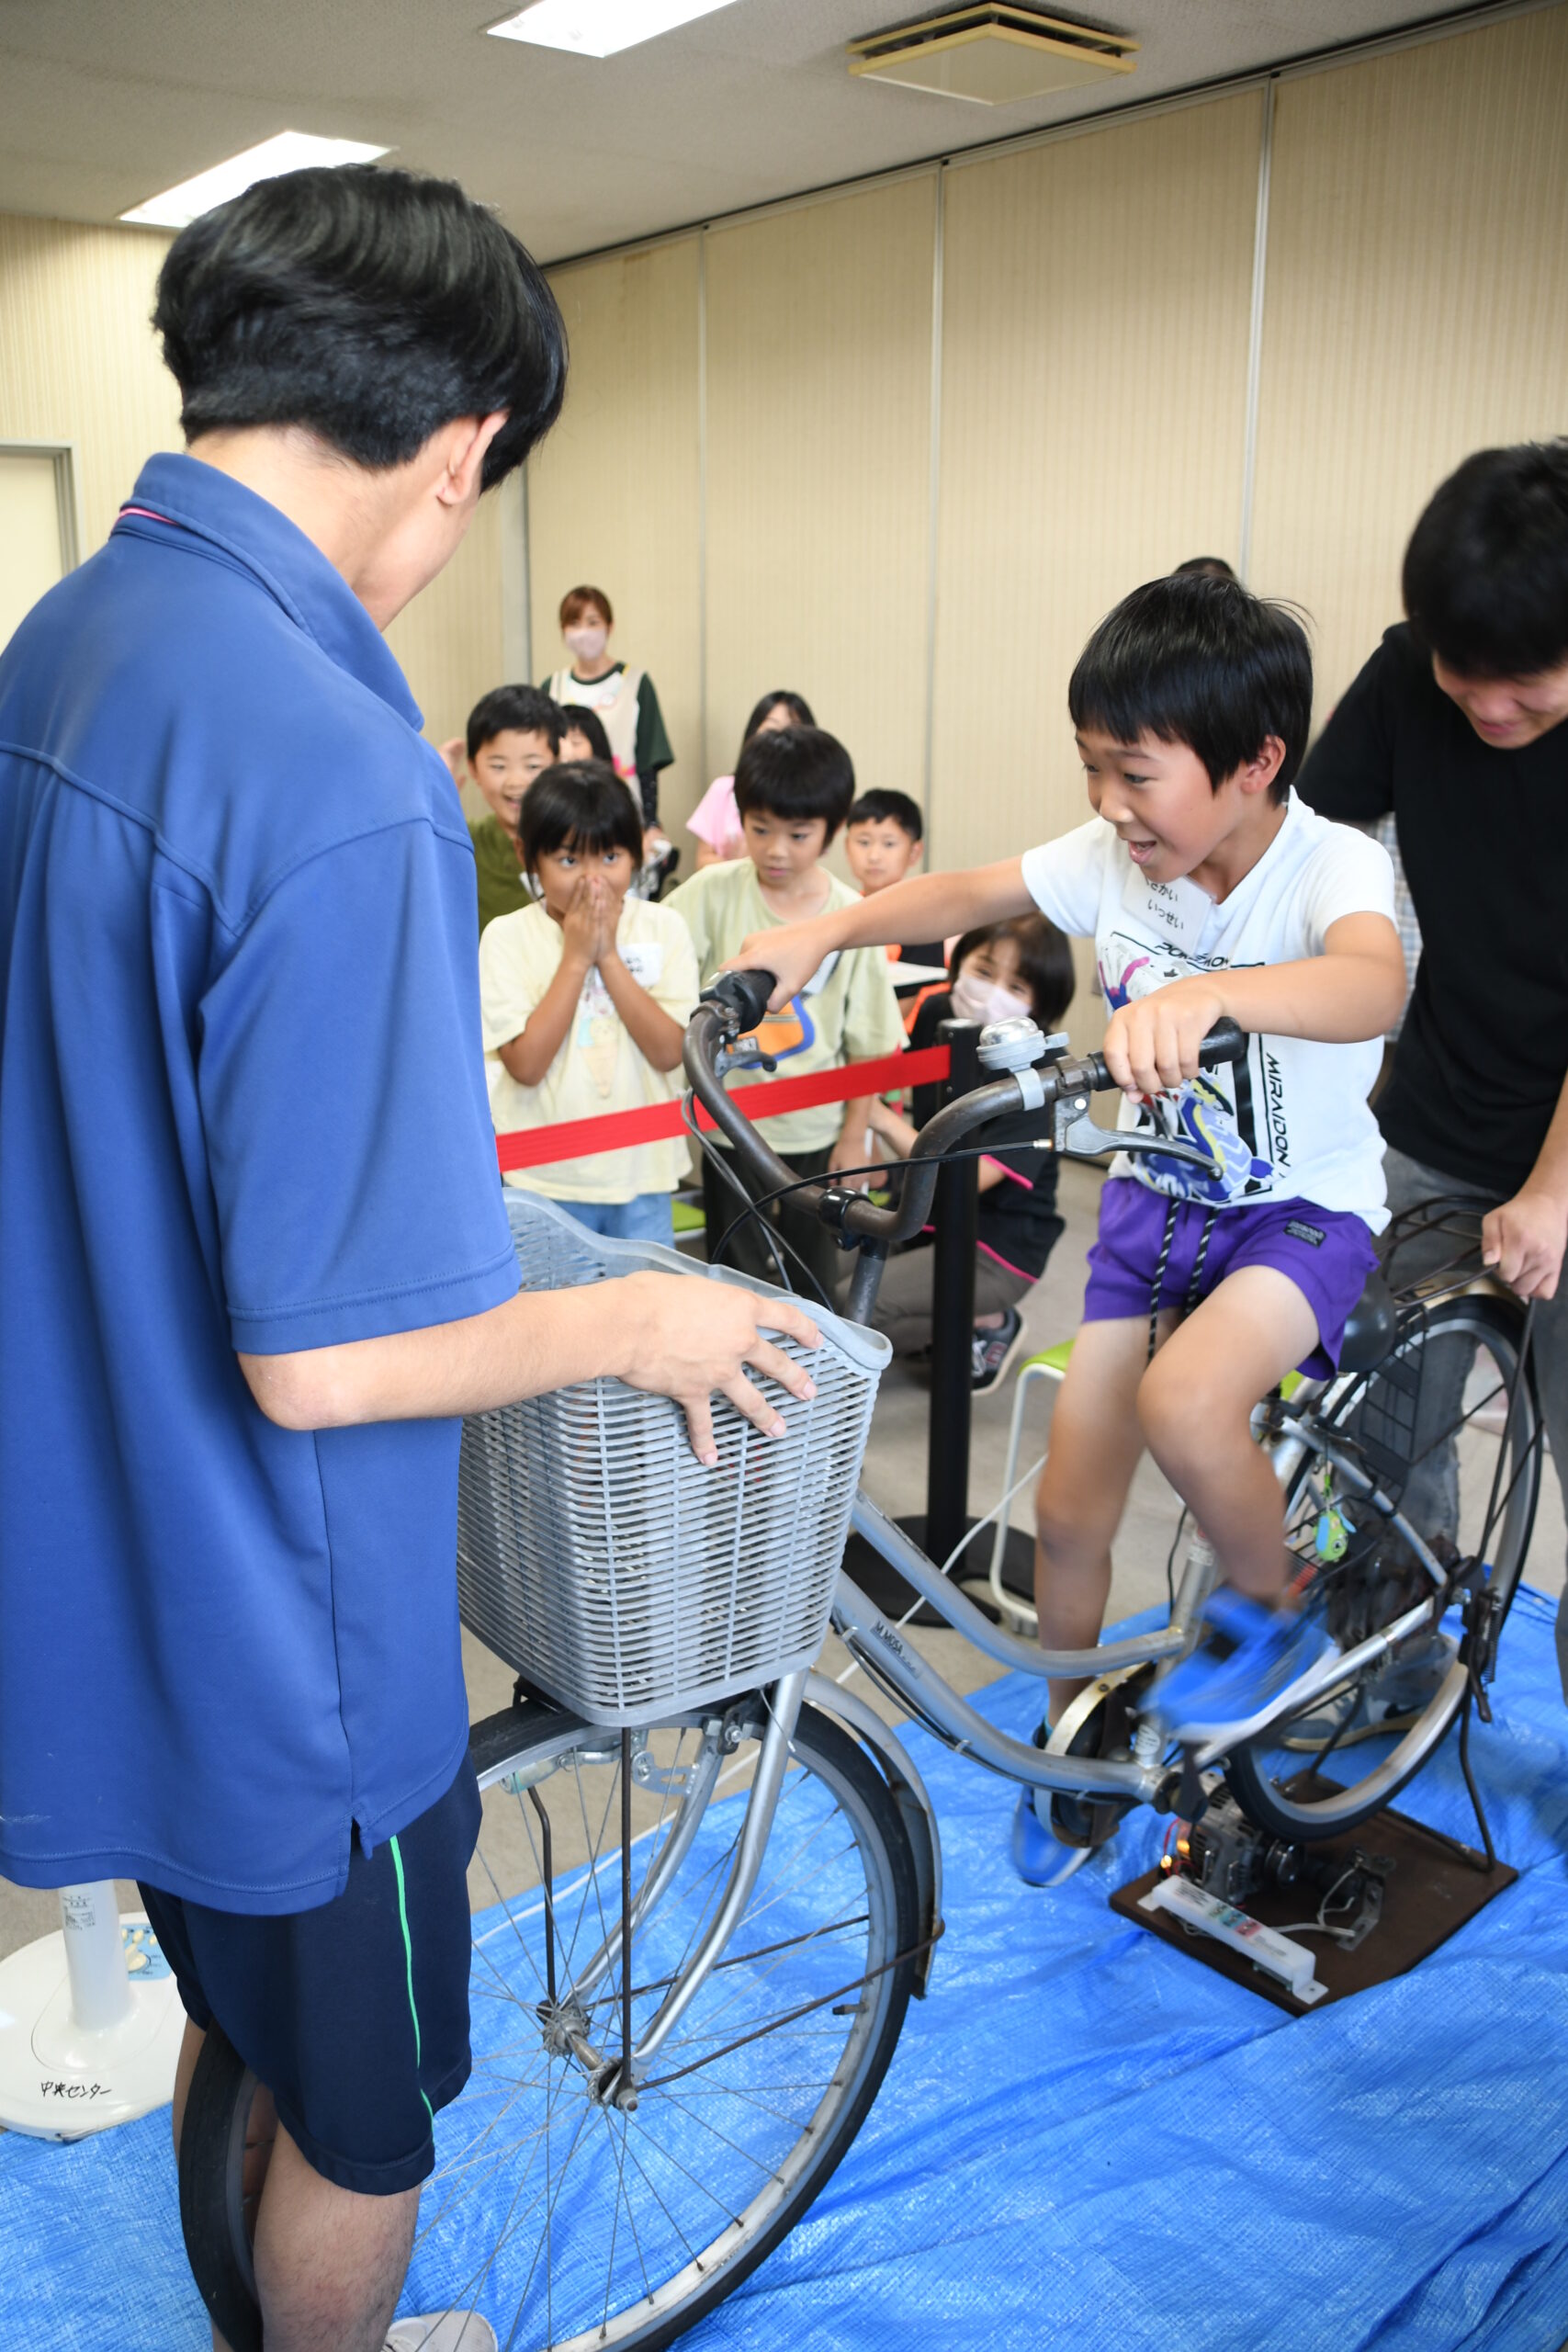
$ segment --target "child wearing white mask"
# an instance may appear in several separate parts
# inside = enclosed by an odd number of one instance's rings
[[[987,1393],[1000,1384],[1022,1340],[1021,1302],[1042,1273],[1064,1223],[1055,1213],[1056,1163],[1049,1154],[1024,1149],[1000,1152],[981,1160],[971,1384],[976,1395]],[[1059,1028],[1074,991],[1075,973],[1067,937],[1043,916],[1032,914],[971,931],[957,941],[950,963],[951,987],[922,1001],[910,1039],[913,1050],[935,1044],[941,1022],[954,1017],[984,1023],[1030,1014],[1047,1035]],[[931,1252],[919,1243],[888,1261],[874,1318],[902,1355],[929,1348],[931,1317]],[[901,1158],[908,1157],[919,1128],[939,1105],[942,1089],[933,1085],[914,1090],[911,1119],[879,1101],[869,1114],[874,1132]]]
[[[569,591],[559,605],[559,624],[570,661],[544,682],[544,690],[563,710],[578,705],[596,711],[607,737],[615,769],[640,800],[646,833],[658,832],[658,777],[674,761],[653,683],[648,673],[613,657],[608,649],[615,618],[608,595],[598,587],[584,583]]]

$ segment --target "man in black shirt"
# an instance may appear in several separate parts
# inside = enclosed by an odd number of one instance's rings
[[[1534,1357],[1543,1412],[1560,1476],[1568,1459],[1568,1291],[1559,1295],[1568,1211],[1568,441],[1477,452],[1438,489],[1417,525],[1404,560],[1404,624],[1390,629],[1332,716],[1298,781],[1303,799],[1327,817],[1370,825],[1391,811],[1424,944],[1413,996],[1379,1108],[1393,1214],[1436,1194],[1466,1196],[1483,1207],[1483,1258],[1522,1297],[1538,1299]],[[1568,1622],[1559,1614],[1557,1654],[1568,1692]],[[1399,1275],[1419,1271],[1401,1253]]]

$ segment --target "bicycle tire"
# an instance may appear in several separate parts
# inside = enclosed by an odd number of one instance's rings
[[[194,2070],[182,2120],[178,2164],[178,2188],[181,2225],[192,2274],[213,2324],[232,2352],[264,2352],[249,2233],[244,2222],[243,2177],[246,2128],[258,2081],[216,2024],[210,2024]]]
[[[1298,1750],[1284,1775],[1275,1769],[1272,1751],[1258,1744],[1235,1750],[1224,1762],[1225,1780],[1242,1810],[1258,1826],[1284,1841],[1302,1842],[1348,1833],[1382,1810],[1418,1775],[1441,1744],[1463,1702],[1463,1674],[1452,1668],[1427,1706],[1389,1753],[1380,1756],[1365,1777],[1346,1782],[1338,1795],[1319,1801],[1292,1798],[1283,1784],[1309,1760]],[[1446,1299],[1426,1311],[1385,1363],[1370,1370],[1336,1405],[1328,1426],[1347,1431],[1371,1397],[1390,1362],[1408,1362],[1416,1351],[1448,1340],[1488,1350],[1506,1394],[1516,1374],[1525,1317],[1522,1306],[1500,1296],[1475,1292]],[[1491,1588],[1502,1601],[1501,1623],[1506,1621],[1529,1547],[1540,1481],[1540,1418],[1532,1369],[1529,1365],[1509,1432],[1511,1457],[1521,1465],[1509,1486],[1492,1566]],[[1308,1454],[1286,1493],[1287,1516],[1309,1485],[1322,1455]],[[1460,1427],[1474,1422],[1473,1408]]]
[[[802,1707],[792,1747],[795,1768],[828,1790],[853,1830],[857,1850],[865,1860],[869,1913],[880,1921],[859,2003],[845,2003],[870,2017],[844,2080],[835,2077],[799,2139],[776,2168],[784,2192],[771,2200],[759,2189],[753,2203],[764,2207],[752,2228],[721,2231],[711,2246],[700,2248],[695,2276],[671,2296],[671,2280],[659,2280],[646,2314],[626,2311],[565,2335],[537,2331],[497,2310],[490,2315],[509,2352],[571,2352],[589,2344],[613,2352],[660,2352],[738,2288],[797,2223],[846,2154],[876,2096],[897,2042],[915,1979],[920,1918],[915,1866],[897,1804],[881,1772],[856,1741],[819,1710]],[[214,2097],[206,2100],[191,2163],[208,2165],[199,2240],[206,2278],[224,2286],[223,2309],[243,2327],[248,2245],[233,2243],[240,2222],[234,2174],[243,2151],[243,2070],[220,2077],[214,2069]],[[535,1707],[519,1713],[517,1744],[507,1746],[501,1718],[477,1727],[472,1746],[477,1772],[486,1792],[531,1773],[546,1753],[570,1758],[571,1718]],[[458,2278],[439,2277],[442,2247],[432,2240],[450,2213],[450,2185],[473,2160],[461,2144],[426,2185],[416,2238],[414,2297],[426,2310],[478,2308]],[[462,2141],[464,2103],[474,2097],[473,2085],[437,2121],[443,2138]],[[233,2352],[261,2352],[254,2291],[248,2301],[254,2335],[229,2335]],[[216,2319],[220,2307],[204,2283],[202,2294]],[[488,2062],[489,2096],[494,2097],[494,2061]],[[513,2270],[524,2260],[514,2230]],[[481,2142],[489,2127],[480,2117],[474,2127]],[[471,2245],[457,2258],[472,2262]],[[461,2229],[449,2233],[462,2248]]]

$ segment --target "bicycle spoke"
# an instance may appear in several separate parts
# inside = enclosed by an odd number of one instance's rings
[[[686,2261],[697,2260],[700,2249],[694,2247],[649,2175],[628,2135],[626,2140],[626,2153],[667,2220],[673,2233],[679,2238]]]
[[[485,1806],[494,1849],[480,1849],[471,1881],[476,1906],[495,1903],[476,1938],[473,1979],[474,2055],[465,2132],[441,2124],[445,2156],[420,2213],[415,2288],[428,2308],[490,2308],[503,2346],[527,2352],[580,2337],[606,2352],[634,2352],[737,2277],[755,2235],[810,2196],[833,2160],[833,2137],[875,2052],[883,2066],[903,2009],[863,1989],[891,1961],[886,1877],[869,1872],[864,1805],[892,1810],[874,1766],[860,1764],[856,1816],[809,1743],[793,1745],[761,1871],[734,1930],[660,2054],[670,2063],[626,2109],[595,2098],[592,2075],[619,2052],[621,1986],[629,1982],[634,2041],[686,1975],[731,1881],[750,1798],[743,1786],[683,1821],[687,1770],[702,1735],[692,1724],[653,1728],[646,1750],[663,1782],[642,1792],[649,1824],[628,1840],[649,1858],[632,1890],[635,1906],[664,1857],[665,1881],[629,1942],[582,1996],[570,1988],[590,1953],[620,1938],[621,1771],[571,1748],[525,1782],[548,1809],[552,1853],[573,1858],[552,1884],[559,2005],[547,2008],[542,1833],[526,1792],[513,1807]],[[736,1778],[754,1771],[761,1734],[750,1731]]]
[[[743,2147],[730,2136],[724,2133],[690,2106],[683,2098],[675,2096],[665,2089],[663,2093],[668,2104],[673,2106],[758,2171],[766,2177],[772,2177],[773,2167]]]
[[[743,1996],[746,1988],[742,1986],[740,1990],[732,1994],[716,2008],[709,2008],[705,2014],[706,2038],[712,2038],[712,2030],[716,2021],[727,2014]],[[786,1946],[778,1951],[777,1955],[761,1973],[762,1979],[775,1974],[793,1947]],[[672,2046],[678,2040],[689,2042],[695,2037],[688,2035],[683,2037],[672,2036],[667,2047]]]

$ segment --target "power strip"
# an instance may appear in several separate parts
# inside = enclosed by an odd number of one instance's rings
[[[1205,1891],[1190,1880],[1174,1873],[1165,1876],[1138,1901],[1144,1912],[1168,1911],[1192,1932],[1202,1934],[1235,1950],[1285,1986],[1294,1998],[1308,2006],[1324,1996],[1327,1989],[1315,1978],[1315,1955],[1310,1949]]]

